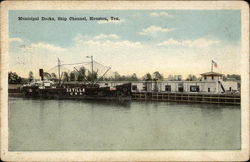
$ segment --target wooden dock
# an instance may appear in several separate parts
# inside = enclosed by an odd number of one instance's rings
[[[194,93],[174,93],[156,92],[133,92],[132,95],[132,100],[144,100],[158,101],[177,102],[196,103],[202,103],[221,104],[236,105],[240,105],[241,100],[239,94],[222,94]]]

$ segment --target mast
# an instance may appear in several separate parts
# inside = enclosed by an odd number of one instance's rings
[[[92,76],[91,74],[92,80],[91,78],[92,82],[92,86],[94,84],[94,80],[93,71],[93,56],[91,56],[91,69],[92,73],[91,71]]]
[[[60,69],[61,63],[59,57],[58,59],[58,73],[59,85],[60,87],[61,81]]]
[[[92,86],[94,84],[94,80],[93,71],[93,56],[87,56],[87,58],[91,58],[91,80]]]

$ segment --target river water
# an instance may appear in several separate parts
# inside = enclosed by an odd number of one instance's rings
[[[63,100],[37,100],[18,98],[9,98],[9,151],[27,151],[31,150],[40,151],[66,151],[103,150],[198,150],[202,149],[217,150],[225,150],[240,149],[240,106],[231,106],[207,104],[183,104],[167,102],[140,102],[134,101],[124,104],[107,102],[93,101]]]

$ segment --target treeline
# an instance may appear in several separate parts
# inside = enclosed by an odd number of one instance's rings
[[[232,80],[233,79],[237,81],[241,81],[241,76],[236,74],[230,74],[232,75],[228,74],[222,77],[224,78],[222,79],[227,80]]]
[[[27,82],[28,82],[28,80],[19,76],[16,72],[9,72],[8,75],[8,83],[11,84],[23,84]]]
[[[96,80],[99,79],[99,81],[160,81],[164,80],[175,81],[180,81],[184,80],[189,81],[197,81],[201,80],[201,77],[198,77],[192,74],[190,74],[185,78],[184,79],[182,75],[170,75],[164,79],[164,75],[159,72],[160,71],[156,71],[153,73],[147,73],[141,77],[138,77],[136,73],[134,73],[130,75],[120,75],[117,71],[116,73],[115,71],[113,76],[106,77],[98,76],[98,72],[94,70],[93,74],[88,70],[84,67],[80,67],[79,70],[75,70],[70,72],[65,72],[61,73],[60,79],[64,82],[76,81],[83,82],[81,81],[86,81],[88,82],[92,80]],[[35,79],[32,71],[30,71],[28,77],[29,78],[23,78],[19,76],[16,72],[9,72],[8,75],[8,80],[9,84],[22,84],[27,83]],[[57,74],[53,73],[44,72],[44,78],[48,80],[57,81],[59,80],[59,76]],[[223,80],[234,80],[239,81],[241,80],[241,76],[236,74],[228,74],[223,76]]]

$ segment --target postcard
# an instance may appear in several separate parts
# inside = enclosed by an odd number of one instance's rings
[[[1,3],[1,160],[6,161],[244,161],[249,159],[249,5],[242,1],[90,1],[6,1]]]

